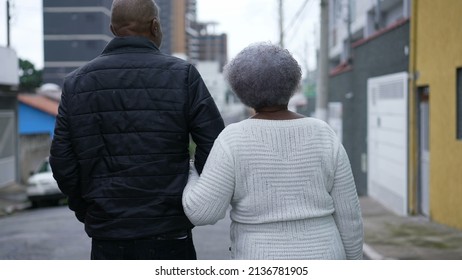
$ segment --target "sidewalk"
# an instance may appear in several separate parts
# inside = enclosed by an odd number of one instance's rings
[[[435,223],[429,221],[426,217],[414,216],[402,217],[396,215],[389,211],[376,201],[369,197],[361,197],[360,200],[363,217],[365,236],[364,254],[365,258],[374,259],[431,260],[462,260],[462,231]]]
[[[28,201],[27,196],[25,192],[25,187],[18,184],[12,184],[12,185],[0,188],[0,217],[8,215],[13,213],[17,211],[23,210],[30,207],[31,203]]]
[[[385,208],[380,203],[369,197],[361,197],[360,200],[363,217],[365,236],[364,253],[365,259],[379,260],[384,259],[401,259],[405,260],[409,259],[416,260],[422,259],[437,260],[462,260],[462,231],[431,222],[426,218],[417,216],[401,217],[394,214]],[[30,207],[30,203],[27,199],[25,192],[24,186],[17,185],[13,185],[5,188],[0,188],[0,218],[13,213]]]

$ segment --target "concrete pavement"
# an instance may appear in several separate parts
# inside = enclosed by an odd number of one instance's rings
[[[411,216],[403,217],[395,215],[375,200],[369,197],[361,197],[360,200],[362,210],[365,234],[365,240],[364,251],[365,255],[371,259],[431,260],[462,260],[462,231],[429,221],[428,218],[419,216]]]
[[[380,260],[383,259],[407,259],[418,260],[422,259],[437,260],[462,260],[462,231],[435,223],[430,221],[425,217],[415,216],[401,217],[394,214],[372,198],[368,197],[361,197],[360,200],[363,217],[365,233],[364,255],[366,259]],[[8,187],[0,188],[0,216],[9,215],[13,213],[30,207],[30,203],[27,199],[24,186],[17,185],[13,185]],[[226,242],[220,241],[216,246],[228,246]],[[224,233],[221,232],[217,234],[223,238]],[[216,248],[222,252],[224,248]],[[210,226],[209,230],[213,230],[213,226]],[[203,258],[208,259],[206,253]],[[196,229],[200,231],[204,229]]]
[[[13,184],[8,186],[0,188],[0,217],[14,213],[14,212],[22,210],[30,207],[31,205],[30,201],[28,201],[27,196],[25,192],[25,187],[18,184]]]

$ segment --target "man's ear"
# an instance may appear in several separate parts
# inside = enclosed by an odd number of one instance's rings
[[[159,36],[160,24],[157,18],[154,18],[151,23],[151,26],[150,31],[152,35],[156,38]]]
[[[115,29],[111,23],[110,25],[110,29],[112,33],[114,36],[118,37],[117,33],[116,33]]]

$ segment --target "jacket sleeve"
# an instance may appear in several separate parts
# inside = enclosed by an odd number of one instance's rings
[[[86,213],[87,205],[81,196],[81,192],[79,188],[79,168],[77,158],[73,151],[70,137],[68,109],[69,96],[65,93],[64,88],[58,110],[58,114],[56,120],[53,140],[52,141],[49,160],[53,173],[54,178],[57,182],[60,189],[64,194],[68,196],[68,204],[70,209],[74,211],[76,216],[79,221],[84,222],[84,218]]]
[[[342,144],[337,141],[337,150],[336,161],[337,163],[335,171],[333,187],[330,194],[333,200],[335,211],[333,216],[339,231],[344,247],[347,259],[362,259],[363,241],[363,228],[361,211],[359,201],[353,176],[349,160],[346,152]]]
[[[188,79],[189,83],[189,103],[188,114],[190,132],[192,139],[196,145],[195,158],[195,166],[199,174],[201,173],[214,142],[224,127],[224,123],[218,109],[205,84],[198,71],[194,66],[190,66]]]

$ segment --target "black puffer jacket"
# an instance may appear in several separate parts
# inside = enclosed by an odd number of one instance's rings
[[[201,171],[215,139],[224,127],[223,121],[198,71],[191,65],[183,60],[162,54],[152,42],[142,37],[120,37],[112,40],[99,57],[68,75],[64,82],[62,98],[56,122],[55,135],[52,143],[50,161],[54,176],[60,188],[69,198],[69,207],[75,212],[78,219],[85,223],[86,232],[90,237],[104,239],[130,239],[147,237],[166,232],[194,227],[184,215],[181,201],[182,193],[187,180],[189,167],[189,134],[197,145],[195,159],[197,169]]]

